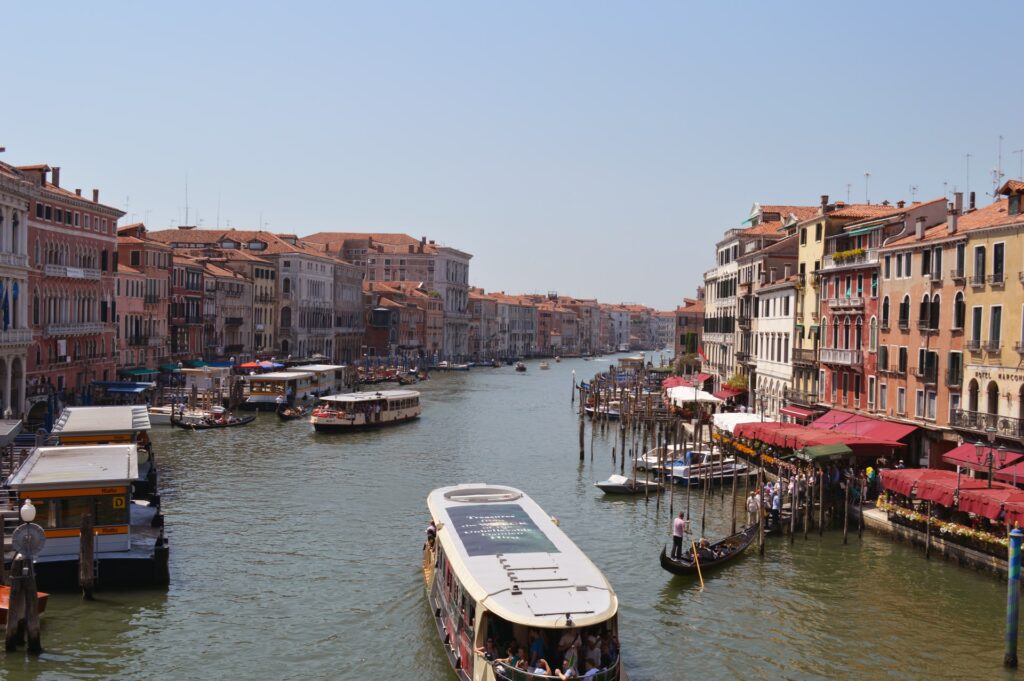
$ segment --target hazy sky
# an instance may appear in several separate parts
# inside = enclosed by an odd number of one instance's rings
[[[1001,133],[1006,177],[1018,177],[1024,137],[1024,93],[1017,42],[1020,4],[895,3],[452,2],[376,3],[5,3],[5,97],[0,112],[1,159],[17,165],[43,162],[62,167],[62,186],[101,189],[101,198],[156,230],[183,222],[187,178],[191,224],[267,229],[304,234],[324,230],[408,232],[472,252],[471,281],[490,290],[548,291],[669,308],[695,291],[721,233],[744,220],[752,202],[817,204],[819,195],[864,200],[864,171],[870,171],[870,200],[934,197],[967,183],[965,154],[970,153],[970,189],[990,193]]]

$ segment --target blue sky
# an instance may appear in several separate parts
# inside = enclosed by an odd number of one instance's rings
[[[101,189],[101,198],[155,229],[182,223],[189,184],[189,222],[306,234],[320,230],[397,231],[426,236],[474,253],[470,280],[491,290],[558,292],[668,307],[693,294],[722,231],[743,221],[752,202],[817,204],[819,195],[864,200],[864,171],[870,171],[870,200],[935,197],[966,183],[965,154],[972,153],[970,185],[985,203],[1002,133],[1004,174],[1016,178],[1024,139],[1024,92],[1012,24],[1022,17],[1013,4],[893,3],[541,3],[104,3],[18,3],[5,6],[5,104],[0,110],[0,143],[7,163],[61,165],[63,186]]]

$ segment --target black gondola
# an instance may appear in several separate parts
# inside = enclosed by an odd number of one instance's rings
[[[725,551],[724,555],[717,558],[700,559],[700,571],[705,571],[728,562],[739,556],[753,541],[757,535],[758,526],[754,524],[735,534],[725,538],[709,546],[712,554],[717,549]],[[684,556],[690,555],[691,558],[675,559],[668,556],[664,546],[660,558],[662,568],[677,575],[697,575],[697,567],[692,558],[692,547]]]
[[[196,430],[202,430],[223,428],[247,425],[256,419],[256,415],[251,415],[231,421],[231,420],[219,423],[215,422],[211,423],[201,423],[189,424],[181,422],[181,419],[171,419],[171,425],[185,429]]]

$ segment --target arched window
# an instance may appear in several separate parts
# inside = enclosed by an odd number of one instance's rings
[[[883,329],[887,329],[889,327],[890,315],[890,308],[889,297],[885,296],[882,301],[881,316],[881,325]]]
[[[999,395],[998,386],[995,381],[990,381],[987,387],[987,414],[994,415],[998,414],[998,407]],[[986,425],[994,425],[994,423],[990,423]]]
[[[954,312],[953,329],[964,329],[966,311],[964,295],[963,291],[957,291],[954,302]]]
[[[919,322],[923,327],[932,328],[927,326],[929,321],[930,311],[930,296],[926,293],[922,299],[919,306]]]
[[[833,329],[832,348],[839,348],[839,321],[836,317],[833,322]]]
[[[904,329],[909,328],[909,323],[910,299],[909,295],[905,295],[901,302],[899,312],[899,326]]]
[[[282,282],[282,290],[284,294],[289,294],[291,289],[290,284],[290,278],[285,277]]]
[[[876,317],[872,317],[869,326],[869,351],[876,352],[878,348],[878,322]]]
[[[930,305],[929,320],[929,328],[935,330],[940,329],[940,313],[941,299],[938,293],[932,296]]]
[[[979,385],[977,379],[972,379],[969,385],[968,394],[968,411],[973,412],[977,412],[979,407]]]
[[[290,328],[291,324],[291,311],[290,307],[286,307],[281,310],[281,328]],[[287,282],[287,279],[284,281]]]
[[[858,318],[856,322],[855,331],[855,338],[854,349],[859,350],[862,346],[862,340],[863,342],[862,333],[863,322],[862,318]]]

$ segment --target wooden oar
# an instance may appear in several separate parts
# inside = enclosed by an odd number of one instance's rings
[[[701,590],[705,589],[704,588],[704,582],[701,571],[698,554],[694,541],[691,541],[692,553],[697,570],[701,585]]]

